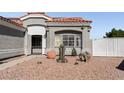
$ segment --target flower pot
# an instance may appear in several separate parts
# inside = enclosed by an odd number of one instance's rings
[[[52,51],[47,52],[47,58],[51,59],[55,59],[56,55],[56,52],[54,50],[50,50]]]

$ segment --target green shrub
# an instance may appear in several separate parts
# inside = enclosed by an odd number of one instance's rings
[[[87,62],[90,58],[91,56],[89,52],[85,51],[84,53],[80,53],[79,56],[80,61],[82,61]]]

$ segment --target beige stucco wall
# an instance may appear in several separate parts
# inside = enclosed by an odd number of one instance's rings
[[[45,29],[46,33],[46,34],[41,36],[43,37],[42,40],[43,40],[42,45],[43,54],[45,54],[48,52],[46,51],[53,50],[58,50],[55,47],[55,32],[60,31],[78,31],[82,33],[82,41],[83,51],[87,51],[91,53],[91,45],[90,36],[90,32],[87,31],[90,29],[86,29],[82,30],[81,28],[83,24],[83,26],[87,25],[85,26],[90,26],[90,23],[86,23],[74,22],[76,23],[72,22],[59,23],[55,22],[46,22],[46,20],[44,18],[40,17],[30,17],[32,18],[28,18],[24,20],[23,21],[24,28],[25,26],[27,29],[27,34],[29,34],[30,30],[29,28],[32,26],[32,27],[39,26],[43,27]],[[30,54],[31,54],[31,40],[30,40],[28,41],[29,38],[30,37],[26,38],[25,41],[26,39],[28,40],[24,42],[26,42],[28,43],[24,45],[28,45],[24,47],[27,48],[29,48],[24,50],[28,52],[24,52]],[[34,30],[32,30],[35,36],[35,32],[37,32],[35,28]],[[80,52],[81,49],[76,48],[78,49],[76,50]],[[29,49],[30,47],[30,51]],[[31,36],[30,38],[31,39]],[[71,52],[71,49],[70,50]]]

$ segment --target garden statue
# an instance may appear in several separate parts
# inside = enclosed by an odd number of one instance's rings
[[[65,49],[64,45],[61,44],[59,48],[59,59],[58,57],[57,62],[63,63],[67,63],[67,59],[65,57]]]

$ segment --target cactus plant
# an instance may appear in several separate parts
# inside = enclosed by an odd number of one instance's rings
[[[65,49],[64,45],[61,44],[59,48],[59,59],[58,57],[57,62],[66,63],[67,63],[67,59],[65,57]]]
[[[71,55],[73,56],[77,56],[77,52],[75,48],[73,47]]]

